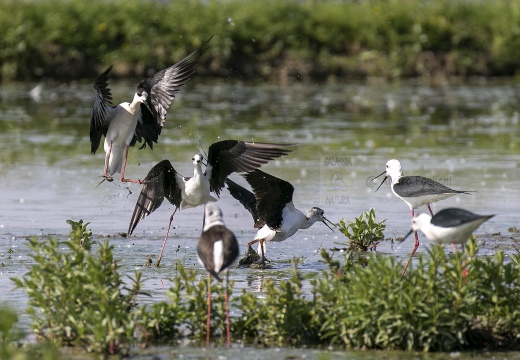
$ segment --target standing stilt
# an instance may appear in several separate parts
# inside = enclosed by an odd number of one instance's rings
[[[215,203],[208,203],[205,208],[206,223],[197,246],[197,251],[199,262],[205,267],[208,272],[208,308],[206,330],[207,332],[206,343],[209,347],[210,332],[211,308],[211,276],[215,277],[218,281],[222,281],[218,274],[223,271],[235,261],[239,253],[239,249],[238,242],[233,233],[226,228],[222,220],[222,213]],[[226,343],[229,348],[231,339],[230,332],[229,305],[228,293],[229,278],[227,274],[226,281],[225,297],[226,325]]]

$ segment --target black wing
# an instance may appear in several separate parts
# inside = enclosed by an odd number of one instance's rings
[[[209,178],[211,190],[218,196],[225,183],[226,178],[233,172],[248,172],[256,169],[274,159],[287,154],[292,151],[286,147],[296,146],[293,144],[276,144],[247,142],[235,140],[224,140],[211,145],[208,152],[208,165],[206,169],[206,174]]]
[[[228,178],[226,181],[230,194],[244,206],[246,210],[250,212],[255,222],[255,228],[258,220],[257,202],[254,194],[250,191],[241,186]],[[264,225],[263,223],[260,227]]]
[[[168,160],[163,160],[154,166],[149,172],[144,181],[145,183],[138,198],[129,226],[128,233],[130,236],[140,220],[152,213],[155,209],[159,208],[165,198],[174,206],[179,207],[182,199],[179,183],[182,179]]]
[[[452,189],[435,181],[431,179],[420,176],[404,176],[399,179],[398,183],[394,184],[393,187],[394,191],[401,197],[411,197],[422,196],[428,194],[469,194],[469,191],[461,191]]]
[[[143,104],[141,104],[141,120],[138,124],[133,143],[136,141],[140,142],[143,138],[145,141],[142,147],[148,146],[152,147],[153,142],[157,142],[161,129],[164,124],[168,109],[176,94],[180,89],[190,78],[201,56],[208,50],[210,38],[203,46],[180,61],[173,65],[156,73],[155,75],[140,82],[137,87],[137,91],[146,91],[148,95],[147,101],[149,109]]]
[[[143,143],[138,149],[143,149],[148,145],[153,150],[153,143],[157,143],[159,136],[161,133],[162,127],[155,119],[150,113],[144,104],[141,104],[141,118],[137,123],[134,136],[129,146],[135,146],[136,142]]]
[[[91,117],[90,130],[91,152],[94,155],[100,144],[102,134],[106,136],[106,135],[110,120],[109,113],[112,109],[112,98],[111,91],[108,86],[109,73],[112,67],[110,67],[104,72],[98,76],[94,83],[94,87],[97,93],[93,108]]]
[[[251,186],[257,202],[258,220],[254,227],[262,227],[258,225],[262,222],[266,224],[272,229],[276,229],[281,226],[283,209],[287,203],[292,202],[294,188],[290,183],[259,170],[255,170],[243,175]]]
[[[482,220],[484,221],[490,218],[495,215],[479,215],[463,209],[457,208],[447,208],[440,211],[431,218],[431,224],[437,226],[447,228],[454,227],[471,222],[478,220]]]

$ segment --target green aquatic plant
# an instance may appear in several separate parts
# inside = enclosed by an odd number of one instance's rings
[[[231,327],[234,340],[266,346],[298,346],[315,345],[359,349],[389,349],[415,351],[450,351],[476,349],[520,349],[520,264],[518,255],[511,256],[509,261],[501,251],[492,256],[479,256],[475,240],[471,239],[465,246],[465,251],[447,255],[442,246],[435,245],[416,257],[417,261],[404,277],[400,275],[401,264],[391,256],[366,256],[366,263],[357,263],[351,250],[343,258],[322,249],[321,256],[328,267],[318,276],[311,274],[304,278],[294,262],[290,276],[285,279],[265,279],[261,295],[245,291],[231,299],[232,310]],[[83,231],[71,231],[71,241],[30,239],[29,243],[34,263],[22,279],[12,279],[28,293],[33,330],[39,337],[59,346],[76,346],[104,355],[115,353],[127,354],[132,344],[173,343],[183,339],[203,340],[205,336],[207,287],[205,276],[201,276],[202,271],[185,269],[181,263],[177,265],[178,274],[173,280],[173,285],[166,293],[168,300],[140,306],[136,300],[141,291],[141,274],[137,272],[130,288],[120,278],[117,260],[113,258],[113,249],[106,241],[92,253],[80,245],[79,236]],[[225,320],[224,301],[225,287],[213,280],[211,288],[213,295],[210,339],[223,341]],[[0,351],[10,352],[19,337],[12,331],[13,315],[0,310]],[[84,225],[76,224],[76,230]],[[232,281],[228,291],[232,293]]]
[[[32,359],[53,360],[59,357],[58,349],[49,342],[44,342],[36,344],[23,344],[22,341],[25,335],[17,326],[18,322],[18,315],[8,307],[2,306],[0,309],[0,359],[7,359],[28,360]]]
[[[449,256],[441,246],[435,246],[425,254],[418,255],[418,266],[410,270],[404,278],[400,273],[401,265],[392,257],[370,256],[365,265],[351,261],[350,251],[342,263],[322,249],[322,257],[329,267],[320,277],[311,280],[310,296],[302,291],[303,285],[297,272],[290,279],[277,282],[265,281],[265,292],[261,298],[253,294],[244,292],[238,300],[242,313],[234,322],[235,333],[241,333],[244,341],[269,345],[323,345],[346,348],[363,349],[388,349],[415,351],[449,351],[469,349],[495,348],[520,349],[520,313],[516,305],[520,299],[520,267],[513,262],[504,263],[504,254],[500,252],[493,257],[477,257],[477,247],[473,240],[466,245],[466,252]]]
[[[189,270],[179,263],[177,267],[178,275],[173,279],[174,285],[164,293],[169,298],[168,302],[157,302],[140,310],[140,326],[143,333],[142,343],[171,343],[187,337],[192,339],[201,340],[206,339],[207,301],[207,278],[199,276],[200,272]],[[211,328],[212,334],[210,334],[213,339],[218,335],[222,340],[224,335],[225,317],[224,301],[225,287],[216,281],[213,281],[211,286],[212,296]],[[234,282],[230,281],[230,290]]]
[[[316,325],[314,321],[314,302],[308,300],[307,296],[303,289],[303,282],[296,270],[296,260],[291,279],[276,281],[268,279],[264,282],[265,292],[265,297],[260,298],[255,294],[243,290],[241,296],[236,300],[241,314],[232,321],[232,334],[239,334],[242,340],[270,346],[297,345],[317,343],[317,336]]]
[[[344,234],[348,239],[350,248],[357,250],[366,251],[370,249],[374,249],[380,241],[384,240],[384,235],[383,233],[386,228],[385,219],[377,223],[374,209],[370,209],[370,211],[363,213],[353,221],[349,221],[346,225],[345,219],[341,219],[338,225],[340,232]]]
[[[141,293],[141,274],[136,272],[130,288],[121,279],[118,269],[118,263],[113,256],[113,247],[106,242],[100,245],[96,253],[90,253],[84,245],[90,243],[89,232],[81,222],[71,224],[72,229],[68,241],[64,242],[54,239],[41,240],[36,238],[30,239],[29,246],[35,263],[23,277],[13,279],[17,287],[26,289],[29,297],[29,306],[28,311],[33,321],[31,326],[39,338],[51,341],[59,346],[68,345],[84,347],[88,352],[110,354],[126,352],[133,341],[136,321],[136,296]]]
[[[91,223],[83,223],[83,220],[75,221],[71,220],[67,220],[67,222],[71,227],[71,229],[69,237],[69,241],[74,242],[78,245],[86,250],[91,250],[93,243],[91,239],[92,235],[92,231],[86,227]]]

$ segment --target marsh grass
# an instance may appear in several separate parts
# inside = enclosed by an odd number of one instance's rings
[[[323,250],[321,254],[329,269],[303,279],[295,261],[290,279],[266,279],[263,294],[245,292],[232,298],[231,304],[236,314],[231,320],[233,340],[265,346],[301,346],[314,345],[356,349],[391,349],[413,351],[450,351],[476,349],[520,349],[520,265],[520,255],[512,255],[509,261],[501,251],[490,257],[478,256],[478,249],[473,238],[467,244],[464,252],[448,255],[441,246],[435,246],[417,257],[417,265],[401,277],[402,265],[390,256],[368,256],[364,264],[357,263],[352,251],[340,259]],[[105,241],[93,254],[80,245],[86,224],[75,223],[68,242],[49,239],[44,241],[33,239],[29,242],[35,263],[21,279],[12,279],[28,293],[33,330],[39,337],[59,346],[79,346],[87,351],[106,355],[114,353],[127,354],[131,345],[170,344],[186,339],[201,341],[205,338],[207,280],[196,271],[177,265],[178,273],[173,286],[165,293],[170,300],[139,306],[135,298],[140,293],[141,275],[138,271],[128,288],[121,279],[111,246]],[[224,333],[224,285],[212,281],[213,303],[211,337],[212,341],[222,341]],[[2,351],[19,338],[2,319],[0,325]],[[13,314],[2,318],[12,319]]]

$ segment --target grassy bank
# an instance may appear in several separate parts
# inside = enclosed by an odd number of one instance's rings
[[[363,264],[356,263],[350,255],[338,261],[323,249],[322,256],[329,268],[305,284],[296,268],[289,280],[266,280],[262,296],[244,291],[231,299],[235,314],[231,319],[233,341],[266,346],[329,346],[339,349],[395,349],[413,351],[445,351],[487,349],[520,350],[520,312],[517,305],[520,300],[520,258],[517,254],[508,261],[500,250],[494,257],[480,257],[474,241],[469,241],[465,252],[448,256],[440,245],[418,256],[419,265],[409,270],[406,276],[400,276],[402,266],[389,256],[372,256]],[[138,304],[136,296],[143,293],[140,272],[130,279],[122,279],[110,244],[93,244],[87,224],[71,222],[72,230],[68,241],[34,239],[30,241],[34,264],[22,278],[13,280],[28,293],[33,331],[44,344],[40,351],[62,346],[82,347],[87,351],[101,354],[130,353],[132,345],[175,344],[186,339],[204,341],[206,334],[206,280],[179,264],[173,287],[164,293],[170,301],[157,300],[151,305]],[[0,308],[0,340],[0,353],[12,358],[22,337],[14,332],[15,314]],[[211,339],[218,343],[224,336],[224,286],[212,281],[213,300]]]
[[[92,78],[95,73],[111,63],[119,75],[142,75],[149,68],[161,68],[179,60],[213,35],[211,50],[197,72],[206,75],[267,79],[284,82],[288,79],[325,79],[331,77],[363,78],[380,77],[391,79],[417,77],[432,81],[441,81],[447,77],[492,76],[516,76],[520,61],[520,0],[488,2],[462,1],[364,1],[360,2],[251,0],[181,1],[169,2],[138,0],[121,1],[83,0],[10,1],[1,0],[0,7],[0,74],[4,79],[71,78]]]

